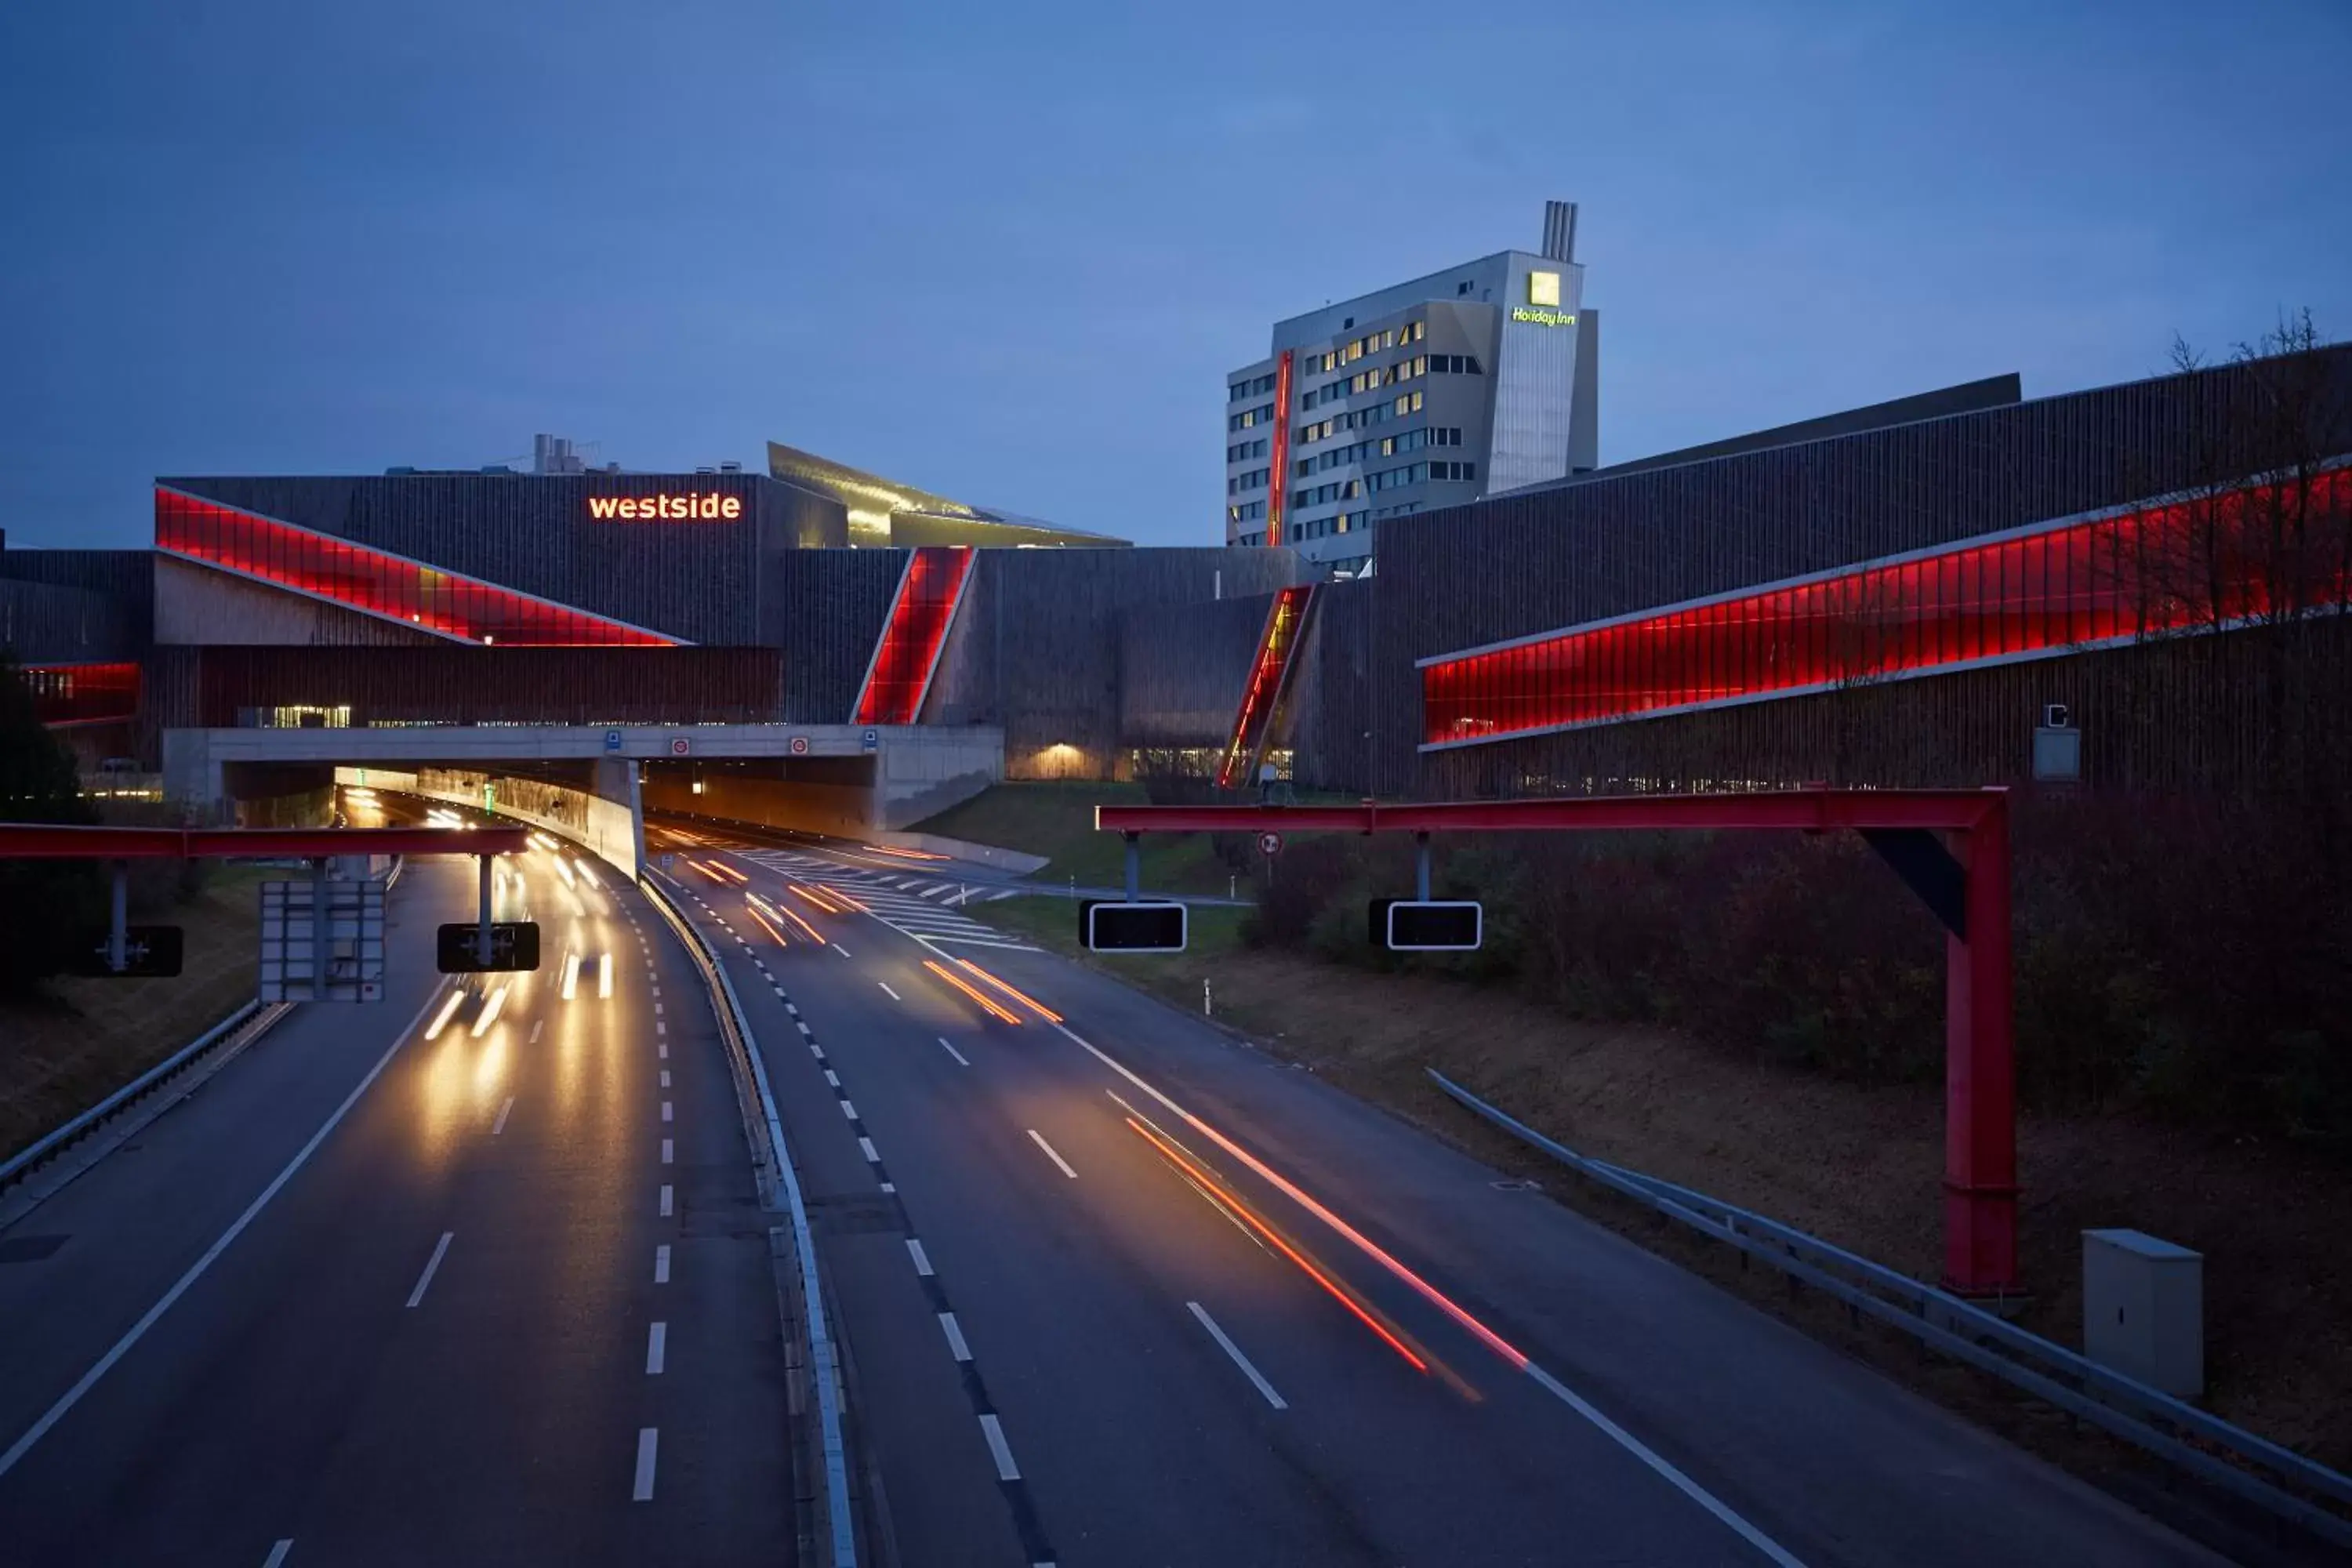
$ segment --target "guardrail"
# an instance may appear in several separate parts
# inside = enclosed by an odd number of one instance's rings
[[[217,1047],[228,1042],[250,1024],[257,1035],[289,1010],[286,1004],[265,1005],[252,1000],[172,1056],[4,1162],[0,1162],[0,1188],[5,1188],[171,1079],[193,1066]]]
[[[1596,1183],[1799,1279],[1881,1322],[1915,1336],[1939,1352],[1982,1370],[2334,1544],[2352,1547],[2352,1521],[2309,1500],[2314,1496],[2352,1508],[2352,1479],[2003,1320],[1965,1300],[1767,1217],[1667,1182],[1579,1153],[1537,1131],[1430,1068],[1427,1075],[1444,1093],[1486,1121]]]
[[[754,1150],[754,1160],[762,1175],[761,1187],[782,1191],[791,1220],[817,1404],[833,1568],[856,1568],[855,1521],[848,1498],[846,1447],[843,1434],[838,1351],[827,1325],[811,1226],[770,1083],[737,994],[716,954],[649,872],[639,884],[677,935],[704,977],[731,1060],[752,1082],[768,1144],[767,1151]]]

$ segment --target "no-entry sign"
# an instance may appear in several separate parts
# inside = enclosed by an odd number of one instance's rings
[[[1278,855],[1284,842],[1279,833],[1268,831],[1259,834],[1257,841],[1262,853],[1268,857]]]

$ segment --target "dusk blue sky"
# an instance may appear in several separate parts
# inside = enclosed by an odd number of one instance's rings
[[[569,434],[633,469],[763,458],[771,437],[959,497],[1155,543],[1222,542],[1223,373],[1265,353],[1273,320],[1538,237],[1545,197],[1578,200],[1588,304],[1602,310],[1601,451],[1604,463],[2010,369],[2032,396],[2158,372],[2175,331],[2217,353],[2307,304],[2328,337],[2352,333],[2352,120],[2314,75],[2352,51],[2352,5],[1258,5],[638,4],[119,3],[11,5],[0,21],[0,522],[12,544],[139,545],[152,535],[148,482],[159,473],[361,472],[523,458],[536,430]]]

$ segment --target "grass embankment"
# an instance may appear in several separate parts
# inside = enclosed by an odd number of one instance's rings
[[[1096,805],[1149,805],[1145,790],[1139,784],[1095,782],[1029,782],[1000,784],[916,826],[912,829],[1045,857],[1050,864],[1035,877],[1042,881],[1099,887],[1120,887],[1124,875],[1124,844],[1119,835],[1096,830],[1093,815]],[[1222,895],[1231,889],[1233,873],[1217,859],[1206,835],[1146,835],[1140,842],[1141,878],[1150,891]]]
[[[1742,1275],[1734,1255],[1595,1188],[1479,1122],[1427,1082],[1431,1066],[1570,1146],[1747,1205],[1928,1281],[1941,1274],[1942,1094],[1931,1084],[1861,1085],[1720,1048],[1671,1029],[1580,1023],[1498,985],[1421,973],[1379,973],[1242,942],[1243,910],[1196,910],[1187,953],[1120,959],[1080,952],[1066,900],[1024,899],[975,907],[972,912],[1192,1012],[1208,980],[1215,1021],[1466,1148],[1497,1167],[1537,1179],[1559,1198],[2013,1437],[2088,1474],[2138,1472],[2137,1457],[1958,1367],[1920,1359],[1909,1342],[1871,1326],[1856,1328],[1825,1299],[1792,1295],[1763,1269]],[[2352,1227],[2352,1186],[2339,1170],[2282,1141],[2183,1131],[2137,1117],[2025,1115],[2020,1121],[2022,1270],[2032,1291],[2023,1324],[2063,1343],[2080,1345],[2080,1233],[2087,1227],[2133,1226],[2204,1252],[2210,1409],[2340,1468],[2352,1460],[2352,1273],[2336,1241]]]
[[[170,1055],[250,999],[256,992],[258,938],[258,882],[280,872],[241,866],[215,871],[202,891],[184,905],[143,917],[148,921],[178,924],[184,931],[184,970],[176,979],[52,979],[33,997],[0,1002],[0,1158],[20,1149]]]

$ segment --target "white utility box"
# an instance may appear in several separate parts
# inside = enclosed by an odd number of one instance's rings
[[[2083,1232],[2084,1347],[2087,1358],[2177,1397],[2196,1399],[2204,1392],[2201,1289],[2202,1254],[2130,1229],[2100,1229]]]

